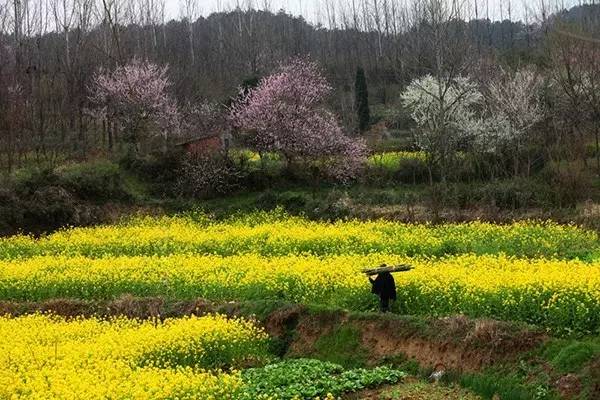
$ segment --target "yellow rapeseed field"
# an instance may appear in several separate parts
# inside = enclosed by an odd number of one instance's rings
[[[507,225],[498,225],[481,222],[439,225],[417,224],[405,224],[386,221],[339,221],[334,223],[314,222],[301,218],[267,214],[216,222],[203,216],[198,219],[179,217],[141,218],[122,225],[71,229],[63,230],[39,239],[26,236],[16,236],[0,240],[0,258],[20,258],[38,255],[82,255],[95,258],[124,255],[129,256],[141,255],[204,254],[230,255],[252,253],[268,256],[294,255],[307,253],[324,256],[339,254],[366,254],[382,252],[410,256],[439,256],[468,253],[483,254],[504,254],[530,258],[538,257],[593,260],[600,254],[598,239],[596,233],[571,226],[559,225],[554,223],[520,222]]]
[[[216,300],[242,300],[279,299],[295,302],[340,306],[358,310],[366,310],[375,308],[375,298],[369,293],[370,285],[359,269],[383,263],[410,263],[416,268],[412,271],[396,275],[398,290],[396,311],[413,314],[447,315],[459,313],[535,323],[561,332],[576,331],[584,333],[597,332],[600,327],[600,262],[587,263],[574,260],[522,259],[503,255],[464,255],[439,258],[411,258],[391,254],[378,253],[365,255],[338,255],[325,258],[311,255],[293,255],[272,257],[250,254],[229,257],[180,255],[164,257],[109,257],[94,259],[81,256],[42,257],[0,261],[0,299],[39,300],[60,297],[95,299],[109,299],[125,294],[141,296],[163,296],[176,299],[188,299],[199,297]]]
[[[397,313],[436,316],[459,314],[533,323],[555,334],[600,334],[600,249],[597,234],[579,228],[551,223],[528,222],[500,225],[479,222],[439,225],[415,225],[381,221],[316,222],[277,213],[252,215],[217,222],[202,215],[182,217],[142,218],[114,226],[67,229],[39,238],[20,236],[0,239],[0,301],[38,301],[59,298],[109,300],[128,294],[139,296],[161,296],[173,300],[206,299],[218,301],[267,299],[339,307],[360,311],[377,309],[376,299],[361,268],[383,264],[410,263],[415,269],[396,275],[398,298],[392,309]],[[246,376],[235,369],[268,361],[268,337],[248,321],[217,316],[141,321],[126,319],[71,319],[39,314],[15,318],[0,316],[0,399],[232,399],[248,398]]]
[[[117,225],[63,230],[40,238],[16,236],[0,240],[0,300],[42,300],[56,298],[110,299],[126,294],[184,299],[202,297],[215,300],[244,300],[273,299],[344,307],[357,310],[374,309],[376,305],[365,276],[360,273],[361,268],[387,263],[410,263],[416,265],[414,271],[397,276],[399,292],[394,308],[397,312],[428,315],[466,314],[533,323],[561,333],[596,333],[600,331],[600,247],[597,234],[574,226],[545,222],[520,222],[504,225],[476,222],[462,224],[416,225],[382,221],[358,221],[318,222],[274,212],[252,214],[216,222],[204,215],[136,219]]]
[[[221,316],[193,317],[175,320],[143,322],[121,318],[112,320],[84,319],[66,320],[53,316],[32,315],[18,318],[1,317],[0,323],[0,399],[78,399],[199,399],[216,400],[237,398],[243,385],[240,374],[234,371],[228,373],[203,370],[198,367],[234,367],[241,362],[262,357],[266,354],[264,333],[247,321],[227,319]]]

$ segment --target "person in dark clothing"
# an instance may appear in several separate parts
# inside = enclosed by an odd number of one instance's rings
[[[390,272],[382,272],[378,273],[376,278],[368,277],[372,285],[372,293],[378,295],[380,299],[380,311],[385,313],[389,311],[389,306],[390,300],[396,300],[396,288],[394,278]]]

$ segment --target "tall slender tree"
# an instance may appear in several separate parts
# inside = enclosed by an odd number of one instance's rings
[[[366,131],[370,125],[370,113],[368,95],[368,89],[364,70],[362,67],[358,67],[355,80],[355,105],[358,118],[358,123],[359,131],[362,132]]]

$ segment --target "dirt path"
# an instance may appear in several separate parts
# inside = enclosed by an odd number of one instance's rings
[[[473,394],[466,390],[459,387],[451,386],[441,386],[424,382],[415,378],[408,378],[401,384],[375,389],[367,390],[345,396],[342,400],[481,400],[482,398]]]

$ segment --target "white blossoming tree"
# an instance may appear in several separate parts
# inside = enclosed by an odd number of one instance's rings
[[[478,141],[489,151],[507,150],[513,155],[515,176],[519,173],[519,161],[520,151],[524,143],[528,141],[532,128],[545,117],[545,112],[541,100],[541,93],[543,86],[543,80],[533,71],[528,68],[511,73],[502,71],[499,78],[490,82],[485,93],[487,107],[486,128],[482,130]]]
[[[476,84],[468,78],[460,76],[454,79],[439,79],[430,75],[427,75],[412,82],[401,96],[403,105],[410,113],[417,126],[415,133],[415,142],[418,147],[427,153],[429,161],[430,183],[432,179],[432,167],[438,164],[444,181],[453,158],[459,145],[481,131],[483,122],[477,117],[477,108],[481,105],[483,97]]]

